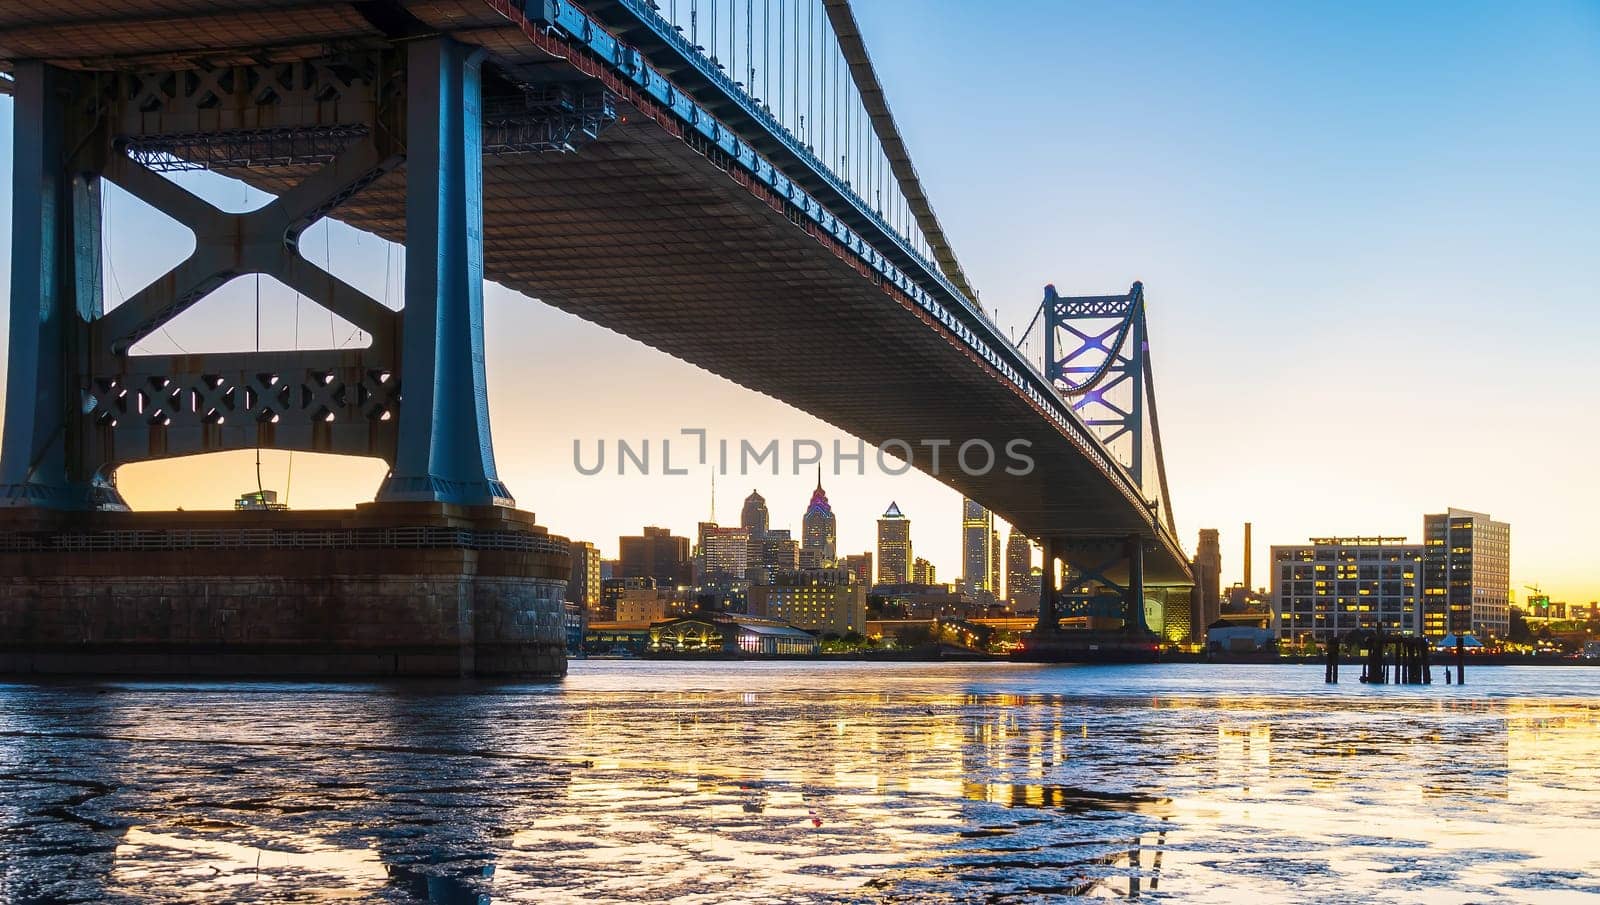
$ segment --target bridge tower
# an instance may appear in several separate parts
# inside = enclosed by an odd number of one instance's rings
[[[378,456],[392,466],[378,499],[507,506],[515,503],[496,473],[487,407],[483,346],[482,124],[477,54],[446,37],[409,43],[405,50],[351,53],[335,59],[143,73],[86,73],[30,62],[17,66],[11,324],[4,440],[0,452],[0,506],[74,510],[125,509],[115,487],[115,469],[130,462],[233,449],[268,448]],[[162,356],[133,354],[134,345],[229,281],[252,273],[271,276],[361,328],[373,341],[364,349]],[[298,246],[303,231],[402,166],[405,179],[406,305],[399,314],[307,260]],[[107,313],[101,285],[100,180],[105,178],[189,228],[196,238],[193,254]],[[159,171],[200,167],[218,170],[275,192],[276,200],[249,214],[224,213],[164,177]]]
[[[7,394],[0,471],[0,574],[32,577],[0,586],[0,613],[14,625],[43,626],[13,649],[0,643],[0,670],[187,671],[222,645],[234,645],[217,671],[558,674],[564,670],[560,601],[567,571],[567,547],[519,511],[497,473],[487,407],[482,286],[484,281],[482,51],[442,36],[259,54],[250,62],[175,61],[100,71],[25,61],[15,64],[13,240]],[[264,448],[380,457],[391,466],[373,505],[322,513],[131,513],[116,490],[116,468],[129,463],[217,451]],[[252,273],[271,277],[362,329],[372,340],[366,348],[155,355],[135,353],[139,342],[225,284]],[[384,234],[407,243],[404,310],[396,312],[305,258],[299,245],[306,228],[377,191],[403,195],[404,221]],[[195,248],[185,260],[108,312],[101,283],[101,180],[108,180],[193,231]],[[222,211],[162,175],[162,170],[213,169],[274,195],[272,202],[246,214]],[[152,586],[171,626],[148,614],[133,623],[108,601],[131,606]],[[510,123],[503,146],[540,132],[531,120]],[[136,640],[157,656],[131,660],[124,642]],[[209,552],[182,554],[201,535]],[[421,546],[429,556],[396,555]]]
[[[1046,285],[1040,311],[1044,329],[1043,367],[1046,376],[1124,468],[1155,518],[1165,521],[1168,530],[1175,530],[1168,498],[1156,408],[1142,283],[1135,282],[1125,295],[1062,297],[1053,285]],[[1047,636],[1059,632],[1062,619],[1080,621],[1092,629],[1118,626],[1139,637],[1160,629],[1150,624],[1148,601],[1152,599],[1144,580],[1143,543],[1137,537],[1045,539],[1046,578],[1038,632]],[[1051,582],[1058,563],[1064,568],[1059,588]]]

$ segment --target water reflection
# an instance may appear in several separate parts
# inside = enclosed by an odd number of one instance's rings
[[[1304,693],[1249,694],[1249,686],[1293,690],[1294,668],[1127,667],[1096,671],[1029,667],[611,663],[580,665],[561,687],[180,685],[0,686],[0,901],[366,901],[468,903],[511,901],[1035,901],[1045,897],[1178,897],[1186,901],[1453,901],[1489,897],[1528,903],[1598,894],[1593,846],[1600,797],[1600,671],[1548,670],[1496,682],[1488,669],[1467,689],[1326,690],[1307,672]]]

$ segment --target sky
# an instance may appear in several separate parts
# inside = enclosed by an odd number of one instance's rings
[[[1242,523],[1254,522],[1256,584],[1266,584],[1267,545],[1330,535],[1403,535],[1420,541],[1423,514],[1455,505],[1512,523],[1512,588],[1537,584],[1559,601],[1600,599],[1600,405],[1600,3],[1456,4],[1099,3],[870,0],[854,7],[917,168],[968,275],[1003,327],[1026,325],[1048,282],[1067,294],[1112,294],[1144,281],[1165,457],[1180,536],[1191,551],[1200,527],[1221,528],[1225,583],[1241,578]],[[674,460],[688,449],[682,428],[704,428],[712,438],[852,440],[801,412],[537,302],[491,286],[486,293],[490,403],[501,478],[546,527],[616,554],[617,536],[658,524],[689,536],[711,512],[711,475],[578,475],[572,445],[674,439]],[[844,553],[873,549],[876,518],[893,499],[912,520],[915,554],[933,560],[943,581],[959,575],[959,495],[915,473],[826,476]],[[256,484],[253,452],[125,466],[119,484],[134,508],[222,508]],[[108,198],[107,306],[117,303],[188,253],[189,234],[115,190]],[[384,471],[380,462],[266,452],[262,480],[302,509],[370,500]],[[146,341],[143,351],[250,349],[254,342],[254,283],[229,285]],[[397,308],[404,251],[340,226],[317,225],[302,240],[308,256]],[[731,524],[752,488],[767,497],[774,527],[797,529],[816,475],[789,473],[718,477],[715,516]],[[350,330],[307,301],[296,323],[294,296],[263,281],[263,348],[351,342]],[[225,209],[259,206],[266,197],[208,173],[181,181]],[[10,154],[0,158],[0,206],[11,208]],[[0,147],[10,147],[11,101],[0,97]],[[9,217],[4,220],[0,272],[9,286]]]

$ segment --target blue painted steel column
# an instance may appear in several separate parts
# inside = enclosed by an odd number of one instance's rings
[[[1142,635],[1150,633],[1145,611],[1143,553],[1142,539],[1136,534],[1127,539],[1128,585],[1126,592],[1126,602],[1125,625],[1134,632]]]
[[[468,505],[514,505],[513,498],[497,477],[488,413],[483,330],[483,187],[479,51],[442,37],[410,43],[407,56],[406,275],[398,449],[394,469],[377,496],[380,501],[432,501]]]
[[[83,455],[80,383],[86,379],[86,325],[101,314],[98,175],[71,172],[67,158],[66,132],[73,121],[68,102],[70,74],[35,61],[16,65],[13,146],[13,211],[7,387],[3,438],[0,442],[0,506],[63,509],[126,508],[114,489],[87,464]]]
[[[1059,593],[1057,589],[1059,552],[1057,542],[1048,538],[1043,541],[1043,569],[1039,607],[1039,619],[1035,629],[1036,633],[1053,634],[1059,631]]]

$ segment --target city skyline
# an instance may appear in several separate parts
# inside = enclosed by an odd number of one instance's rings
[[[991,104],[963,75],[917,64],[927,54],[957,54],[973,40],[1014,47],[995,19],[952,30],[953,3],[911,16],[905,0],[889,0],[857,10],[919,168],[968,270],[1002,325],[1023,327],[1046,281],[1075,292],[1121,291],[1135,278],[1147,285],[1178,534],[1190,552],[1200,527],[1220,528],[1224,585],[1239,579],[1240,524],[1256,523],[1255,572],[1265,576],[1267,546],[1321,533],[1410,532],[1413,512],[1444,504],[1494,513],[1519,527],[1511,586],[1539,584],[1557,600],[1600,599],[1586,523],[1600,496],[1582,453],[1600,446],[1586,353],[1600,338],[1596,298],[1600,125],[1583,113],[1600,103],[1593,6],[1556,3],[1517,13],[1480,4],[1458,11],[1412,9],[1375,41],[1360,10],[1302,11],[1236,4],[1217,17],[1170,7],[1145,9],[1032,7],[1042,30],[1075,36],[1068,62],[1016,54],[1018,93],[1010,104]],[[498,287],[486,287],[489,391],[500,472],[520,502],[556,533],[601,543],[648,523],[691,537],[710,475],[580,478],[571,465],[574,440],[671,435],[694,426],[727,436],[850,438],[789,407]],[[136,508],[224,508],[255,484],[253,454],[243,452],[127,467],[121,488]],[[824,476],[838,502],[840,552],[873,550],[872,517],[891,498],[931,526],[959,521],[960,495],[922,474]],[[188,250],[187,234],[110,188],[106,292],[112,306]],[[340,507],[370,499],[383,475],[382,463],[298,454],[266,452],[263,481],[297,508]],[[238,280],[143,343],[148,352],[253,347],[252,284]],[[397,306],[403,251],[345,228],[314,225],[303,237],[310,254],[380,300]],[[307,304],[296,335],[294,297],[263,279],[262,348],[344,343],[350,328]],[[1286,411],[1334,411],[1385,436],[1383,443],[1307,443],[1276,428]],[[260,206],[266,196],[205,173],[177,177],[229,210]],[[916,550],[949,577],[962,571],[955,530],[919,532]],[[1461,357],[1516,346],[1541,349],[1539,368],[1460,368]],[[1154,50],[1148,65],[1106,80],[1124,53],[1115,37],[1134,28]],[[1009,136],[1005,143],[944,142],[946,104],[962,104],[971,134]],[[803,498],[814,475],[761,476],[769,500]],[[0,98],[0,141],[11,142],[11,98]],[[9,281],[9,218],[1,219],[2,278]],[[10,208],[10,158],[0,160],[0,199]],[[1027,114],[1049,99],[1061,118],[1039,123]],[[1311,325],[1279,311],[1338,312]],[[1083,135],[1139,135],[1139,141],[1065,139]],[[1532,458],[1516,481],[1489,480]],[[1532,134],[1561,134],[1560,143],[1525,141]]]

